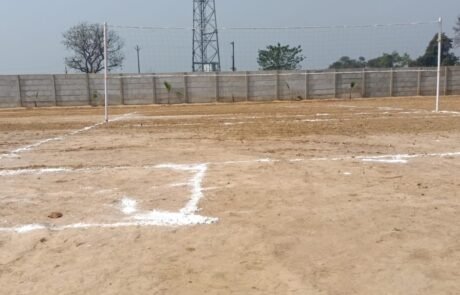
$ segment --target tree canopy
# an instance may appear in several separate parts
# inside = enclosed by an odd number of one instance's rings
[[[381,56],[370,60],[367,62],[367,66],[371,68],[396,68],[405,67],[410,65],[412,61],[410,57],[406,52],[402,55],[395,51],[394,50],[391,54],[385,53]]]
[[[401,55],[396,50],[391,53],[383,53],[383,55],[366,61],[365,57],[361,57],[357,60],[351,58],[347,56],[344,56],[329,66],[330,69],[358,68],[363,68],[367,67],[372,68],[395,68],[412,66],[421,67],[433,67],[438,65],[438,40],[439,36],[437,33],[430,41],[423,55],[414,60],[406,53]],[[450,38],[445,34],[442,34],[442,45],[441,50],[442,66],[450,66],[459,64],[460,58],[455,55],[452,51],[454,47],[454,40]],[[460,16],[459,18],[459,22],[456,30],[457,38],[460,37]]]
[[[416,59],[412,65],[417,66],[427,66],[425,67],[434,66],[438,66],[438,39],[440,35],[436,34],[429,43],[428,47],[426,49],[425,54]],[[458,63],[459,59],[451,50],[453,49],[453,40],[444,33],[442,35],[442,43],[441,50],[442,66],[449,66],[454,65]]]
[[[366,61],[364,57],[359,57],[358,60],[353,59],[347,56],[343,56],[337,61],[330,65],[329,69],[345,69],[350,68],[348,69],[355,68],[362,68],[366,67]]]
[[[279,42],[276,46],[270,45],[264,50],[259,50],[257,62],[262,70],[293,70],[301,68],[300,63],[306,58],[302,54],[302,50],[301,46],[293,47],[288,46],[290,45],[281,45]]]
[[[69,57],[65,58],[65,63],[69,68],[86,73],[98,73],[104,69],[104,48],[103,27],[99,24],[81,23],[71,28],[63,34],[63,44],[68,50],[73,51],[73,55]],[[122,50],[124,43],[120,37],[113,31],[109,31],[107,38],[108,50],[108,69],[110,70],[121,67],[124,59],[124,56]]]
[[[407,53],[401,55],[395,51],[391,53],[383,53],[383,55],[379,57],[374,58],[367,61],[364,57],[360,57],[356,60],[346,56],[341,57],[340,59],[329,66],[330,69],[363,68],[367,67],[374,68],[381,68],[402,67],[409,66],[412,61],[410,57]]]
[[[460,48],[460,16],[458,16],[456,24],[454,28],[454,44],[455,48]]]

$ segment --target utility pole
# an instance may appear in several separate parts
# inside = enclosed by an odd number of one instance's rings
[[[234,72],[236,71],[235,62],[235,43],[233,40],[230,44],[232,45],[232,66],[231,70]]]
[[[139,45],[136,45],[135,49],[137,53],[137,57],[138,69],[138,74],[142,73],[141,72],[140,61],[140,51],[141,49]]]

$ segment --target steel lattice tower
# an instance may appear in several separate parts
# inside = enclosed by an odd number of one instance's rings
[[[193,9],[193,60],[192,68],[194,72],[199,71],[203,72],[216,71],[221,71],[219,44],[216,13],[215,4],[215,0],[194,0]]]

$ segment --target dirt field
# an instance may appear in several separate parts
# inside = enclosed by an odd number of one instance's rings
[[[449,97],[442,100],[442,113],[433,113],[434,99],[424,98],[199,105],[120,107],[111,108],[111,124],[99,124],[103,110],[99,108],[0,109],[0,294],[382,294],[460,294],[460,97]]]

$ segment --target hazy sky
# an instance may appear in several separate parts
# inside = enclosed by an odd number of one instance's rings
[[[0,0],[0,34],[1,38],[0,55],[0,74],[41,73],[64,73],[63,60],[67,53],[61,44],[63,31],[80,22],[107,22],[111,24],[149,26],[169,26],[192,27],[192,0],[72,0]],[[256,27],[299,26],[388,23],[402,23],[416,21],[431,21],[443,16],[445,30],[450,36],[457,16],[460,12],[460,2],[456,0],[377,0],[325,0],[319,1],[297,0],[216,0],[219,27]]]

